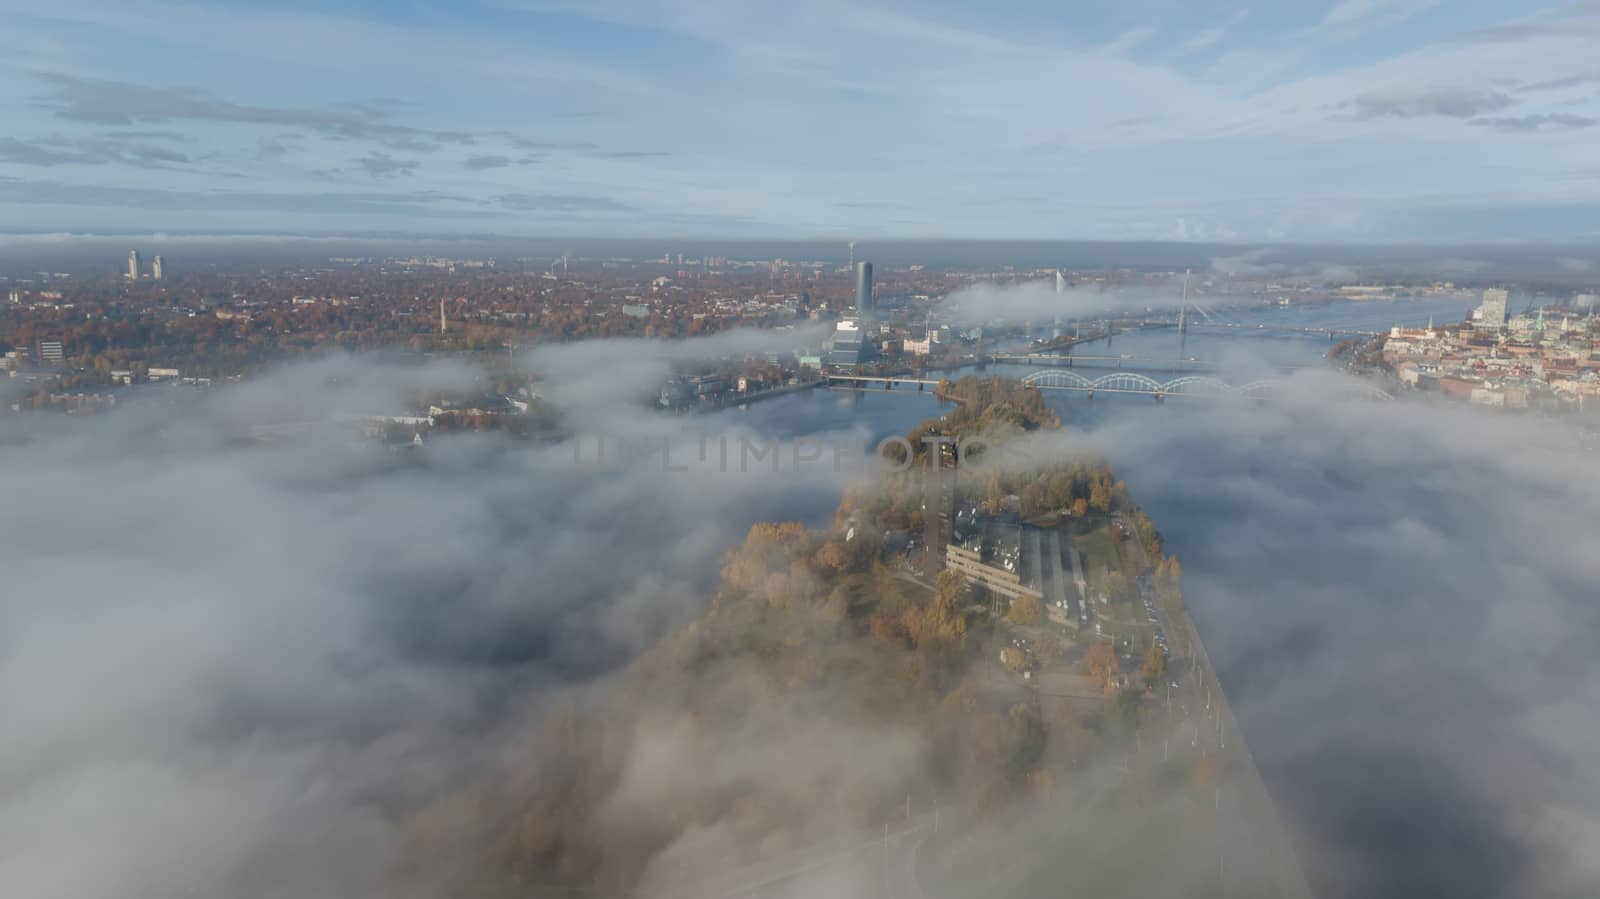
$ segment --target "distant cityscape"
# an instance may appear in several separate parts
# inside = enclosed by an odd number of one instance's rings
[[[684,338],[745,327],[794,332],[790,350],[689,366],[658,388],[660,406],[682,410],[749,401],[841,376],[935,378],[1014,353],[1058,354],[1129,328],[1195,328],[1227,310],[1416,299],[1461,301],[1462,319],[1402,325],[1338,346],[1351,368],[1378,382],[1503,409],[1581,410],[1600,390],[1600,359],[1595,354],[1594,293],[1531,296],[1500,286],[1474,288],[1445,279],[1383,285],[1282,279],[1274,273],[1189,273],[1125,269],[987,269],[914,264],[876,269],[851,246],[850,262],[733,259],[668,253],[652,258],[554,256],[537,258],[335,257],[322,264],[248,274],[192,269],[173,277],[161,256],[130,249],[120,278],[55,275],[11,280],[0,321],[1,369],[17,387],[5,408],[93,411],[114,406],[120,390],[150,382],[202,387],[245,379],[264,366],[328,353],[377,352],[413,357],[460,354],[483,362],[503,388],[464,406],[479,422],[500,420],[508,396],[523,404],[538,389],[508,361],[522,348],[592,337]],[[1104,314],[952,315],[947,298],[985,284],[1057,294],[1065,311],[1073,290],[1141,298]]]

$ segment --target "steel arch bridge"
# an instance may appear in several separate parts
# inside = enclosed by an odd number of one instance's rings
[[[1288,386],[1288,382],[1277,380],[1260,380],[1237,386],[1212,377],[1191,375],[1161,382],[1146,375],[1130,372],[1118,372],[1091,379],[1073,371],[1060,369],[1040,372],[1023,378],[1023,383],[1037,388],[1076,391],[1090,394],[1099,393],[1148,395],[1159,399],[1169,396],[1202,398],[1235,397],[1263,399],[1283,393]],[[1349,388],[1349,395],[1370,399],[1391,400],[1391,395],[1371,385],[1362,384]]]

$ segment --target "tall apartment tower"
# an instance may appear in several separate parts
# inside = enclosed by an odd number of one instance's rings
[[[445,306],[445,300],[441,298],[439,304],[439,324],[440,334],[447,334],[447,324]]]
[[[128,257],[127,279],[134,281],[138,280],[140,271],[140,253],[136,250],[130,250]]]
[[[946,549],[953,539],[953,527],[955,514],[957,449],[953,440],[930,447],[930,456],[923,471],[923,518],[924,542],[926,549],[925,574],[930,580],[946,567]]]
[[[152,278],[155,280],[163,280],[163,260],[161,255],[155,255],[152,261]]]
[[[872,317],[873,307],[873,281],[872,263],[863,261],[855,263],[856,285],[856,310],[858,317],[865,319]]]

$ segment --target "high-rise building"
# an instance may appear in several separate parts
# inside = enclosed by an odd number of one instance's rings
[[[1055,292],[1058,294],[1065,294],[1067,287],[1067,283],[1064,274],[1058,270],[1055,274]]]
[[[1482,303],[1477,310],[1476,325],[1486,329],[1499,330],[1504,328],[1508,319],[1508,293],[1505,289],[1491,288],[1484,291]]]
[[[140,271],[140,253],[136,250],[130,250],[128,257],[127,278],[134,281],[138,280]]]
[[[155,280],[163,280],[163,260],[161,255],[155,255],[152,261],[152,278]]]
[[[856,309],[858,316],[865,318],[871,316],[873,309],[872,263],[863,261],[856,263]]]

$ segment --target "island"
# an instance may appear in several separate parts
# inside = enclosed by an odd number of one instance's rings
[[[1121,895],[1310,895],[1183,602],[1180,561],[1106,461],[1065,454],[1061,423],[1036,391],[1009,379],[969,377],[939,385],[950,409],[905,435],[917,458],[848,489],[827,528],[789,522],[757,523],[724,560],[718,588],[697,620],[669,634],[617,675],[542,709],[535,728],[512,742],[519,750],[409,816],[413,852],[395,863],[399,879],[442,878],[445,889],[472,895],[576,894],[675,896],[790,895],[809,887],[844,895],[1044,895],[1063,885]],[[443,847],[480,863],[446,875],[427,866]],[[1015,447],[1029,447],[1027,469],[993,463]],[[951,447],[978,436],[988,462]]]

